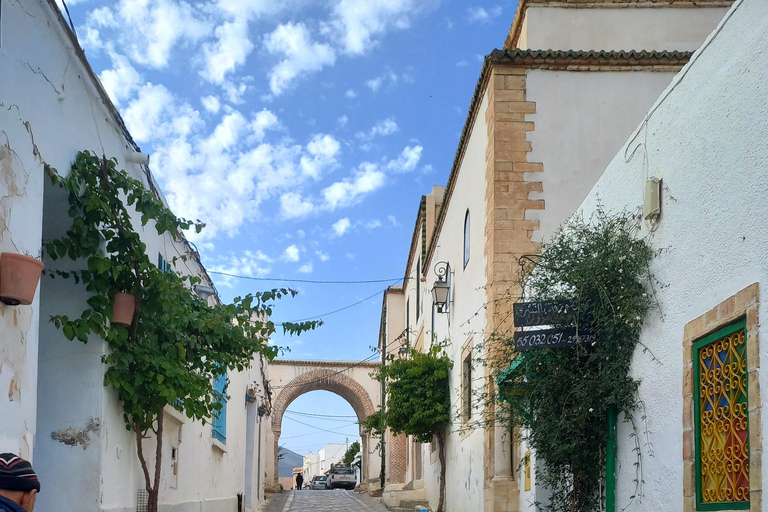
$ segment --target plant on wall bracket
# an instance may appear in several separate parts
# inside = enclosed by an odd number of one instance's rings
[[[364,428],[376,436],[383,436],[385,429],[389,428],[395,435],[403,433],[413,437],[417,443],[427,443],[437,439],[441,466],[439,502],[437,512],[442,512],[444,503],[446,462],[445,451],[445,431],[451,421],[449,375],[453,363],[438,346],[434,346],[426,353],[411,350],[406,359],[397,359],[391,354],[387,360],[373,375],[378,380],[387,383],[386,409],[380,409],[360,422]]]
[[[162,454],[164,407],[169,404],[193,419],[208,421],[222,408],[213,380],[230,370],[243,371],[251,365],[254,355],[262,353],[272,360],[278,348],[267,344],[276,327],[270,319],[274,301],[286,295],[296,295],[292,289],[276,289],[235,298],[233,303],[211,307],[191,290],[200,279],[159,269],[151,260],[135,224],[154,227],[159,236],[170,236],[177,241],[181,240],[183,230],[194,228],[199,232],[204,225],[178,218],[141,182],[116,168],[116,160],[80,151],[66,178],[47,166],[51,181],[67,192],[71,225],[64,236],[45,244],[47,255],[53,260],[64,258],[84,263],[85,268],[78,271],[54,271],[50,277],[62,277],[84,285],[90,296],[80,317],[54,316],[50,319],[69,340],[77,339],[85,343],[95,337],[106,342],[107,350],[102,359],[106,367],[104,383],[115,389],[123,405],[126,428],[136,435],[137,451],[149,496],[148,512],[157,512]],[[126,326],[111,323],[114,297],[121,292],[131,293],[135,301],[133,317]],[[142,446],[151,431],[155,436],[154,475],[150,476],[150,467]],[[291,335],[317,327],[322,322],[282,323],[283,330]]]
[[[610,216],[599,207],[589,223],[578,216],[569,221],[550,242],[544,245],[539,256],[529,258],[523,272],[523,288],[527,301],[567,301],[573,304],[570,326],[590,328],[597,336],[595,343],[579,343],[570,347],[533,349],[517,353],[509,365],[497,372],[498,397],[510,418],[512,427],[526,431],[540,465],[536,476],[553,492],[549,503],[540,505],[547,510],[559,512],[586,512],[600,509],[600,485],[606,470],[606,450],[610,450],[609,438],[618,412],[629,418],[641,405],[637,393],[639,382],[628,373],[633,355],[640,341],[640,330],[649,309],[655,305],[653,290],[654,279],[649,267],[656,253],[646,239],[638,238],[640,219],[638,215],[626,213]],[[611,474],[607,482],[607,502],[614,483]]]

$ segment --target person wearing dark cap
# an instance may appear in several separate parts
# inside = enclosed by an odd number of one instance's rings
[[[24,459],[12,453],[1,453],[0,458],[0,512],[33,512],[37,494],[40,490],[40,484],[30,463]]]

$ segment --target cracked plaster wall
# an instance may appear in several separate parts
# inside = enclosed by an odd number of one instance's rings
[[[88,295],[70,282],[42,277],[36,301],[31,306],[12,308],[0,305],[0,450],[17,452],[32,459],[45,491],[38,498],[38,508],[64,512],[86,510],[135,510],[137,488],[143,487],[134,435],[125,430],[120,403],[114,390],[103,387],[103,368],[100,359],[106,347],[95,339],[86,344],[68,341],[46,319],[52,314],[80,315]],[[147,179],[140,167],[124,163],[127,143],[124,133],[104,103],[47,0],[22,0],[3,3],[0,54],[0,225],[0,248],[38,254],[43,241],[62,235],[68,224],[66,197],[50,186],[44,172],[44,162],[65,175],[79,150],[87,150],[117,158],[119,166],[147,185]],[[247,386],[254,381],[264,385],[257,370],[230,375],[231,401],[228,408],[227,452],[213,448],[210,423],[168,419],[160,502],[164,510],[234,510],[237,493],[244,491],[247,410],[243,398]],[[170,260],[176,253],[170,239],[162,240],[150,225],[143,228],[143,239],[153,260],[160,251]],[[183,441],[179,447],[179,483],[171,493],[169,480],[171,440],[178,438],[181,423]],[[267,424],[251,424],[251,433],[262,431],[260,443],[251,443],[260,475],[264,473],[264,439],[269,428]],[[178,270],[195,273],[201,269],[192,261]],[[44,260],[47,269],[54,268],[54,262]],[[254,501],[264,500],[260,490]],[[263,480],[252,475],[257,486]]]

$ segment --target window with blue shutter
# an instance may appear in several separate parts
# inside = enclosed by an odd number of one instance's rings
[[[226,419],[227,389],[228,380],[226,372],[222,375],[216,376],[214,382],[214,389],[217,402],[222,405],[221,409],[213,415],[212,422],[212,434],[213,438],[226,445]]]

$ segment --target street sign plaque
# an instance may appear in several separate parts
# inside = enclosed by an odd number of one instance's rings
[[[566,328],[562,329],[548,329],[518,332],[514,332],[515,350],[520,351],[543,348],[552,348],[574,346],[580,340],[582,344],[589,346],[595,343],[597,336],[591,331],[587,329]]]
[[[570,320],[568,317],[573,308],[573,304],[567,300],[562,302],[523,302],[513,304],[513,310],[514,322],[516,327],[523,327],[543,325],[568,324]]]

